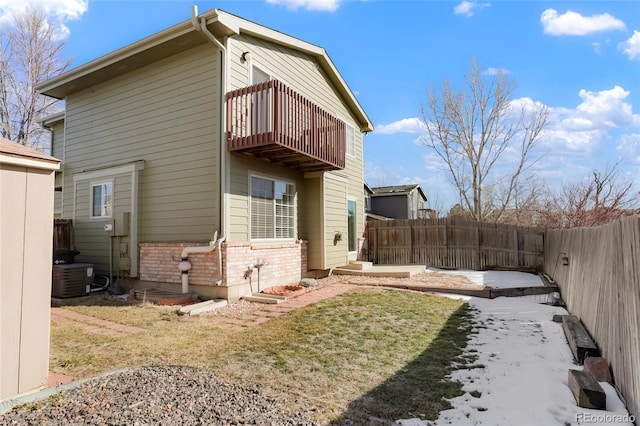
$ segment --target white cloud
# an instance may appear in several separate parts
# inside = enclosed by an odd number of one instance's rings
[[[590,119],[596,127],[614,128],[618,127],[635,126],[640,126],[640,114],[633,114],[631,104],[624,101],[630,93],[621,87],[616,85],[613,89],[593,92],[581,89],[579,95],[583,101],[577,108],[575,118]]]
[[[68,34],[68,28],[62,24],[70,20],[79,19],[88,9],[89,0],[0,0],[0,24],[10,21],[12,13],[20,13],[24,11],[29,7],[34,6],[43,10],[48,18],[57,22],[63,34]]]
[[[581,36],[593,33],[614,30],[627,30],[624,22],[607,13],[589,16],[584,16],[570,10],[563,14],[559,15],[555,9],[547,9],[542,14],[540,20],[544,29],[544,33],[556,36],[567,35]]]
[[[609,131],[614,129],[634,127],[640,126],[640,114],[633,113],[631,104],[626,101],[630,93],[619,86],[615,86],[611,89],[594,92],[583,89],[578,93],[582,101],[575,109],[563,108],[550,108],[550,122],[542,143],[549,147],[556,148],[563,147],[569,151],[589,153],[609,137]]]
[[[586,155],[590,154],[600,143],[606,137],[606,132],[599,130],[586,130],[578,131],[565,129],[560,126],[546,130],[544,136],[541,140],[542,144],[551,149],[564,149],[575,153],[577,152]]]
[[[476,9],[482,8],[490,6],[490,3],[479,3],[472,1],[463,0],[463,1],[453,8],[456,15],[463,15],[467,17],[470,17],[474,15]]]
[[[326,11],[333,12],[337,10],[342,0],[267,0],[267,3],[271,4],[282,5],[291,10],[296,10],[300,8],[303,8],[310,11]]]
[[[634,30],[633,35],[627,40],[619,44],[618,47],[630,60],[636,60],[640,61],[640,31]]]
[[[375,127],[375,133],[384,134],[407,133],[423,133],[425,128],[422,120],[414,117],[415,118],[407,118],[396,121],[389,124],[380,124]]]
[[[636,164],[640,164],[640,133],[636,133],[634,134],[627,134],[623,135],[619,138],[617,148],[618,156]]]
[[[592,45],[594,50],[596,54],[601,55],[603,51],[603,47],[609,46],[611,44],[611,40],[609,39],[608,39],[603,42],[593,42]]]

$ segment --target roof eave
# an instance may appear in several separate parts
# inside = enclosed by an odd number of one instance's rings
[[[63,99],[67,94],[73,91],[73,82],[105,68],[133,57],[152,48],[192,32],[197,31],[191,20],[186,20],[135,42],[77,67],[58,76],[40,83],[36,85],[36,89],[42,94],[59,99]],[[208,25],[217,21],[219,10],[213,9],[202,14],[200,17],[205,19]],[[233,27],[226,27],[220,31],[232,33],[238,33]]]

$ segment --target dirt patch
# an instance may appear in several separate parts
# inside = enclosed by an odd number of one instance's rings
[[[139,333],[145,331],[141,328],[117,323],[100,319],[68,310],[55,307],[51,309],[51,321],[54,323],[75,325],[83,328],[89,332],[115,338],[125,337],[131,334]]]
[[[474,283],[465,277],[461,276],[455,276],[433,272],[425,272],[408,278],[386,277],[352,276],[348,278],[348,283],[377,285],[408,286],[419,286],[439,288],[460,289],[481,290],[486,287]]]

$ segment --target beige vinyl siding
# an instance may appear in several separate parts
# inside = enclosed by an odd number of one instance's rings
[[[54,125],[51,129],[51,156],[52,156],[62,161],[64,156],[64,122],[60,121]]]
[[[304,209],[305,213],[301,218],[301,228],[304,232],[301,231],[300,237],[308,241],[307,250],[307,259],[308,269],[324,269],[323,248],[324,239],[322,226],[324,215],[322,204],[323,196],[323,179],[319,177],[305,179],[303,190],[305,195],[305,202]]]
[[[325,189],[324,193],[325,209],[325,216],[324,220],[325,226],[325,262],[326,260],[325,268],[332,268],[342,266],[348,263],[347,244],[347,198],[346,189],[347,185],[344,179],[336,178],[326,174],[324,181]],[[342,240],[334,244],[334,239],[337,231],[342,235]]]
[[[268,71],[298,92],[332,114],[354,127],[355,131],[355,156],[346,155],[346,169],[334,172],[347,178],[346,195],[344,195],[344,208],[327,210],[327,220],[344,221],[346,233],[346,196],[355,199],[357,207],[357,228],[359,237],[364,227],[363,166],[363,139],[357,123],[332,84],[313,57],[302,52],[250,36],[242,35],[230,39],[231,52],[230,61],[229,91],[249,85],[251,65],[256,65]],[[327,256],[342,257],[346,259],[346,234],[344,245],[333,246],[333,233],[329,244],[327,242]],[[250,51],[250,61],[241,62],[241,53]],[[340,215],[334,219],[329,217],[329,212]],[[310,241],[309,251],[313,253],[313,242]],[[331,231],[327,224],[326,234]],[[335,253],[343,249],[344,253],[340,252],[339,256]],[[318,209],[322,208],[318,202]]]
[[[51,155],[56,158],[62,161],[64,156],[64,123],[62,121],[51,127]],[[63,212],[62,201],[63,195],[62,191],[54,191],[54,218],[59,218],[63,217]],[[56,172],[55,179],[54,188],[63,187],[63,172],[64,164],[61,164],[60,171]]]
[[[94,264],[94,269],[100,274],[105,274],[109,272],[108,259],[109,238],[104,229],[105,224],[112,222],[119,213],[131,211],[131,173],[102,177],[89,180],[76,181],[76,203],[74,229],[76,248],[81,252],[76,258],[77,262]],[[91,217],[91,190],[92,184],[98,184],[112,181],[113,200],[112,217]],[[119,248],[113,239],[114,260],[118,258]],[[120,237],[120,242],[129,243],[129,237]],[[114,261],[114,269],[117,267]]]
[[[54,218],[62,218],[62,191],[54,191],[54,209],[53,207]],[[56,171],[54,179],[54,189],[62,186],[62,174]]]
[[[296,200],[297,233],[298,238],[306,232],[301,225],[301,217],[304,213],[304,205],[305,195],[303,190],[305,182],[301,173],[292,168],[287,168],[272,164],[262,159],[256,159],[245,155],[231,154],[231,166],[230,177],[231,183],[229,201],[230,218],[230,235],[228,240],[236,242],[249,241],[249,224],[250,212],[249,179],[252,172],[273,179],[280,179],[293,182],[297,193]]]
[[[302,95],[337,117],[343,120],[352,116],[333,85],[313,57],[302,52],[283,46],[253,37],[245,35],[239,35],[230,40],[232,55],[230,55],[230,66],[229,91],[244,87],[249,86],[250,66],[255,65],[271,73]],[[241,62],[241,54],[246,51],[250,52],[250,61]]]
[[[214,46],[204,45],[183,52],[140,69],[71,95],[67,98],[66,157],[64,206],[65,216],[69,216],[73,208],[73,198],[66,189],[73,186],[73,173],[144,160],[145,165],[139,176],[139,200],[138,205],[139,241],[205,240],[220,226],[219,211],[219,191],[220,53]],[[88,224],[86,234],[76,232],[76,240],[81,239],[87,246],[94,240],[97,246],[101,245],[100,236]]]

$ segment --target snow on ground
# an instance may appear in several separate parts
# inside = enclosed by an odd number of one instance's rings
[[[493,288],[503,288],[526,287],[544,286],[544,284],[537,274],[512,271],[484,271],[462,270],[447,270],[430,267],[426,272],[438,272],[438,273],[465,277],[475,284],[482,285]]]
[[[478,355],[475,365],[485,367],[455,371],[451,377],[463,383],[463,389],[466,393],[450,400],[453,408],[442,412],[435,423],[414,419],[399,420],[398,424],[405,426],[446,425],[569,425],[587,424],[608,425],[632,425],[631,418],[613,388],[605,383],[601,383],[607,394],[607,411],[591,410],[578,407],[567,384],[568,369],[583,369],[574,362],[560,323],[552,322],[553,315],[568,313],[562,308],[537,303],[535,299],[521,298],[498,298],[494,300],[448,295],[465,299],[474,308],[477,334],[472,334],[466,351]],[[514,272],[492,272],[489,280],[495,283],[503,273],[506,279],[521,282]],[[470,270],[472,276],[484,274]],[[457,273],[461,271],[446,271],[446,273]],[[485,277],[479,276],[486,283]]]

